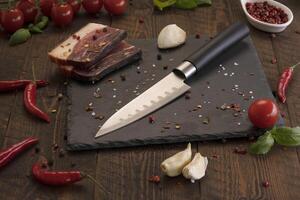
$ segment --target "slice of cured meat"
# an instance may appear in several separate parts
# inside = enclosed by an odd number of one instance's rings
[[[127,65],[128,64],[140,59],[142,54],[142,53],[141,49],[127,43],[128,42],[122,41],[115,49],[110,52],[110,54],[105,57],[99,62],[96,64],[92,66],[87,70],[85,70],[79,69],[73,66],[60,66],[60,68],[65,74],[70,76],[78,80],[85,81],[95,81],[99,80],[108,74]]]
[[[108,54],[111,50],[115,49],[122,40],[127,37],[126,31],[110,27],[100,24],[93,23],[89,23],[81,29],[48,53],[49,56],[52,61],[60,65],[71,65],[75,67],[83,69],[88,67],[96,63]]]

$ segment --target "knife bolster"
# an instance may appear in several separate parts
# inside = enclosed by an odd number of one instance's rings
[[[179,65],[179,66],[174,69],[174,73],[179,76],[185,78],[183,79],[188,79],[190,77],[196,72],[196,68],[192,63],[188,61],[184,61],[184,62]]]

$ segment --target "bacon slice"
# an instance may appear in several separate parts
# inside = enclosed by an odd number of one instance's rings
[[[113,50],[112,50],[110,54],[105,57],[98,63],[92,66],[87,70],[85,70],[79,69],[73,66],[60,66],[60,68],[65,74],[70,76],[78,80],[85,81],[95,81],[99,80],[108,74],[127,65],[128,64],[140,59],[142,54],[142,53],[141,49],[127,43],[127,42],[123,41]]]
[[[111,50],[116,48],[121,41],[127,37],[126,31],[110,27],[100,24],[93,23],[89,23],[81,29],[48,53],[49,56],[52,61],[60,65],[71,65],[83,69],[88,67],[96,63],[108,54]]]

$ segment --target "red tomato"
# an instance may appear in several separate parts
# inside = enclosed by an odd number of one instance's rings
[[[56,0],[40,0],[40,8],[42,13],[46,16],[51,17],[51,12],[53,4],[57,2]]]
[[[24,23],[24,16],[22,12],[22,11],[17,8],[12,8],[14,9],[6,10],[2,11],[1,20],[2,28],[3,26],[4,30],[10,33],[12,33],[19,29],[23,27]]]
[[[87,13],[91,14],[95,14],[99,12],[100,12],[101,9],[103,5],[103,1],[101,0],[83,0],[82,3],[83,7],[86,11]]]
[[[68,2],[72,7],[74,14],[75,14],[80,10],[81,4],[80,0],[67,0],[67,4]]]
[[[21,10],[23,13],[24,17],[24,21],[25,23],[32,22],[34,21],[36,16],[37,16],[38,11],[33,1],[31,0],[22,0],[17,3],[17,8]]]
[[[72,22],[74,14],[73,11],[72,7],[68,3],[64,3],[62,4],[54,4],[52,8],[51,15],[53,21],[57,26],[62,27],[69,25]]]
[[[125,13],[127,6],[127,0],[104,0],[104,8],[111,14],[116,15],[120,15],[124,13]]]
[[[259,128],[269,128],[274,126],[278,119],[279,113],[278,107],[276,105],[272,100],[266,99],[261,99],[253,102],[250,106],[248,110],[248,116],[253,125]]]

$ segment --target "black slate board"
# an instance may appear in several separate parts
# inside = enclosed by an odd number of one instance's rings
[[[135,40],[129,42],[143,49],[143,60],[133,64],[108,76],[104,79],[94,84],[85,84],[72,81],[68,88],[68,93],[71,103],[68,115],[67,132],[68,136],[67,145],[69,150],[86,150],[90,149],[124,147],[143,145],[208,140],[227,138],[247,137],[251,135],[258,135],[262,133],[253,128],[247,117],[247,109],[251,102],[258,98],[273,98],[273,97],[251,39],[249,37],[227,51],[190,80],[187,83],[192,87],[189,100],[184,95],[152,114],[156,123],[150,124],[147,117],[116,131],[96,139],[94,137],[98,129],[116,110],[124,105],[169,73],[187,56],[210,40],[206,38],[196,39],[190,38],[184,46],[171,50],[159,52],[156,46],[156,40]],[[217,109],[217,107],[221,107],[224,103],[228,104],[235,103],[240,104],[242,111],[238,117],[233,116],[234,111]],[[105,116],[105,120],[94,119],[91,112],[86,112],[85,109],[92,101],[95,113]],[[103,98],[96,98],[92,95],[99,87]],[[121,81],[120,74],[126,75],[126,81]],[[199,104],[203,108],[193,111]],[[158,53],[162,56],[162,60],[157,60]],[[176,123],[180,124],[180,129],[175,128]],[[209,118],[208,125],[202,122]],[[165,65],[169,66],[167,70],[163,69]],[[169,129],[164,129],[163,126],[169,126]]]

